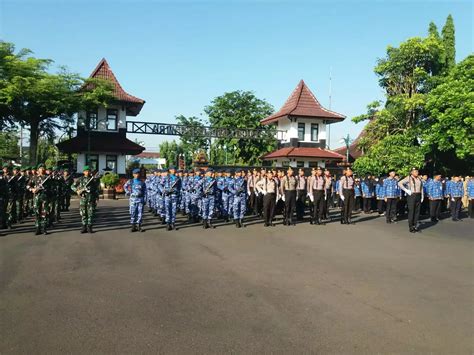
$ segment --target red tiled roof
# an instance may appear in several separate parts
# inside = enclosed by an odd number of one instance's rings
[[[140,158],[146,158],[155,159],[160,158],[160,153],[158,152],[142,152],[142,153],[135,155],[135,157]]]
[[[114,132],[100,132],[92,131],[90,134],[90,152],[115,152],[125,154],[134,155],[143,152],[145,148],[121,135],[121,134]],[[88,152],[88,138],[87,134],[81,134],[71,139],[60,142],[56,145],[61,152],[70,153]]]
[[[262,124],[269,124],[279,120],[280,118],[288,116],[300,116],[312,118],[322,118],[328,120],[334,120],[341,121],[345,119],[344,115],[325,109],[319,102],[304,82],[302,79],[293,92],[279,111],[261,121]]]
[[[113,89],[115,98],[119,101],[134,104],[137,108],[131,113],[136,116],[140,111],[145,102],[145,101],[139,98],[129,94],[124,90],[118,81],[105,58],[103,58],[99,63],[90,76],[90,78],[98,78],[110,81],[113,85]]]
[[[338,160],[343,160],[344,156],[331,150],[327,150],[319,148],[311,147],[285,147],[273,152],[266,154],[260,158],[264,160],[269,160],[283,157],[292,158],[298,157],[311,158],[320,158]]]

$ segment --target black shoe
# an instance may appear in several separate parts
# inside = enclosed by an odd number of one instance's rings
[[[146,231],[143,229],[141,224],[138,224],[138,226],[137,231],[142,232]]]
[[[270,225],[268,223],[264,223],[264,227],[269,227]]]
[[[212,223],[210,219],[208,222],[208,227],[214,229],[215,229],[215,227]]]
[[[239,219],[236,219],[235,222],[237,228],[241,228],[240,221]]]
[[[136,232],[137,230],[136,225],[134,224],[132,224],[131,232]]]
[[[35,234],[36,235],[40,235],[41,234],[41,230],[40,227],[36,227]]]
[[[310,219],[310,225],[313,225],[314,223],[313,219],[311,217]]]
[[[414,230],[416,232],[421,233],[421,230],[417,227],[415,227]]]
[[[388,224],[391,224],[393,222],[390,220],[386,220],[387,225]]]
[[[208,227],[208,225],[207,220],[204,220],[202,221],[203,229],[207,229]]]
[[[93,232],[92,225],[88,225],[87,228],[87,232],[90,234],[94,233]]]
[[[87,226],[83,225],[83,226],[80,233],[85,234],[83,233],[87,233]]]
[[[340,223],[342,224],[346,224],[344,220],[341,219]]]
[[[44,227],[43,230],[43,235],[48,235],[49,234],[46,227]]]
[[[245,225],[243,223],[243,219],[240,219],[239,222],[240,227],[245,227]]]
[[[416,230],[414,228],[410,228],[410,233],[416,233]]]
[[[172,230],[172,225],[171,224],[167,224],[167,230],[170,231]]]
[[[161,225],[163,225],[167,224],[165,219],[163,218],[161,221]]]
[[[177,230],[177,229],[174,223],[172,223],[171,226],[172,230]]]

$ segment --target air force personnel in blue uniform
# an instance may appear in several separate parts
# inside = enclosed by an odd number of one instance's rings
[[[163,195],[165,210],[165,221],[167,225],[167,229],[170,230],[176,229],[175,227],[177,208],[179,197],[181,190],[181,179],[176,175],[176,171],[174,167],[170,167],[168,171],[168,175],[164,177],[163,182]]]
[[[131,232],[141,231],[142,233],[143,230],[141,226],[142,224],[143,210],[147,200],[147,187],[145,182],[140,179],[140,169],[133,169],[133,179],[129,180],[125,183],[124,188],[126,195],[130,196],[129,202],[131,221],[132,229],[131,227]]]

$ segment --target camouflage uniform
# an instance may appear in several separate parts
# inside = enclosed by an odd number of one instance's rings
[[[8,186],[7,181],[4,177],[2,171],[0,171],[0,228],[4,230],[7,226],[7,216],[5,206],[6,206],[5,201],[8,200]]]
[[[86,228],[91,234],[92,230],[93,220],[96,208],[96,205],[99,194],[99,182],[97,178],[90,176],[81,176],[72,184],[71,189],[75,192],[79,194],[80,200],[79,208],[83,227],[83,231],[84,233]]]
[[[8,216],[7,225],[10,229],[13,224],[17,222],[17,197],[18,193],[17,180],[18,177],[15,175],[6,175],[5,177],[7,181],[8,187],[8,197],[6,201],[6,212]]]
[[[19,221],[23,220],[26,216],[24,206],[25,196],[26,192],[26,188],[28,181],[27,182],[27,177],[24,173],[18,177],[17,178],[17,192],[18,190],[17,197],[17,213],[18,221]]]
[[[52,183],[51,179],[47,174],[34,176],[29,182],[28,189],[33,192],[34,189],[38,189],[34,195],[34,202],[33,200],[35,218],[36,234],[40,234],[41,230],[45,235],[47,232],[46,230],[49,222],[50,204],[50,200],[52,192]]]
[[[67,176],[62,175],[61,180],[62,178],[63,193],[61,197],[61,204],[60,202],[61,211],[68,211],[70,206],[71,192],[71,187],[74,181],[73,180],[72,176],[69,175]]]

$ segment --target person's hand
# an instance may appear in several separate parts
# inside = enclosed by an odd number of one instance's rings
[[[410,196],[411,194],[412,196],[412,191],[410,190],[405,190],[406,194]]]
[[[454,197],[452,197],[451,200],[453,203],[455,201]]]
[[[341,200],[344,201],[345,199],[346,198],[342,195],[340,195]]]
[[[282,198],[281,198],[284,203],[285,201],[285,195],[282,195]]]
[[[387,202],[387,198],[384,198],[384,201]]]

